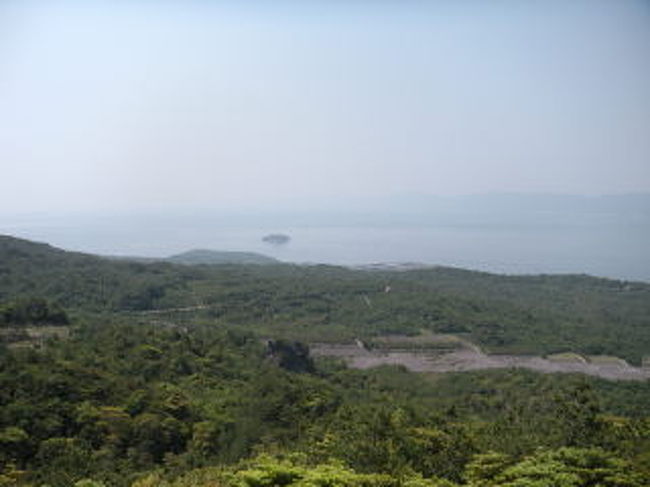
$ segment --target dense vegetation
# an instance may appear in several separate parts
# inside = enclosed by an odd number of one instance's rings
[[[650,382],[610,382],[573,375],[543,375],[521,370],[502,370],[436,375],[414,374],[396,366],[365,371],[351,370],[334,360],[312,359],[304,342],[428,329],[460,332],[494,350],[518,350],[542,353],[560,348],[587,352],[596,348],[637,361],[648,351],[649,285],[573,276],[508,277],[446,269],[399,272],[350,270],[325,266],[182,266],[115,261],[60,251],[44,245],[0,237],[0,302],[3,310],[30,309],[25,303],[38,303],[47,310],[42,324],[63,313],[73,330],[67,340],[53,338],[40,349],[0,345],[0,485],[99,486],[378,486],[639,487],[650,484]]]
[[[61,307],[48,302],[44,299],[32,298],[23,298],[5,304],[0,306],[0,326],[11,326],[34,325],[48,324],[49,325],[66,325],[69,321],[66,313]]]
[[[209,465],[225,465],[265,453],[269,456],[233,467],[207,470],[225,484],[227,475],[277,475],[287,468],[296,482],[312,470],[364,478],[367,485],[400,485],[408,479],[437,478],[460,484],[485,475],[513,476],[523,466],[569,456],[572,468],[589,461],[606,464],[629,481],[601,485],[643,485],[639,479],[650,479],[650,422],[647,417],[650,383],[612,383],[569,376],[553,377],[518,371],[497,371],[430,378],[392,367],[365,372],[349,370],[329,361],[314,364],[301,346],[285,342],[267,345],[251,334],[206,325],[172,330],[145,324],[104,323],[80,328],[70,340],[53,343],[40,352],[28,349],[3,352],[0,367],[0,458],[7,478],[19,478],[37,485],[66,486],[74,479],[92,478],[113,485],[128,485],[139,478],[169,479]],[[285,485],[274,481],[244,483],[238,485]],[[356,480],[350,480],[337,485],[355,485]]]
[[[260,254],[252,252],[218,251],[203,249],[195,249],[179,254],[170,257],[166,259],[168,262],[192,265],[201,264],[224,264],[228,263],[243,264],[264,264],[279,263],[276,259]]]
[[[650,285],[580,276],[503,276],[441,267],[400,272],[357,270],[328,266],[263,265],[178,266],[167,263],[151,263],[116,261],[54,249],[49,246],[0,236],[0,302],[22,297],[40,296],[73,312],[133,312],[160,309],[185,308],[185,314],[164,315],[175,322],[187,320],[225,325],[234,324],[268,335],[306,341],[335,341],[393,333],[416,333],[421,329],[462,334],[491,352],[545,354],[568,351],[590,354],[616,355],[638,365],[650,349]]]

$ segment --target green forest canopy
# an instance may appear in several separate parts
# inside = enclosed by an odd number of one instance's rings
[[[310,358],[305,341],[416,332],[420,329],[461,333],[492,351],[548,352],[557,350],[604,351],[638,362],[647,349],[649,285],[575,276],[502,276],[443,268],[398,272],[353,270],[329,266],[247,265],[193,266],[118,261],[58,250],[42,244],[0,237],[0,298],[4,317],[28,312],[30,324],[52,322],[62,315],[71,329],[70,339],[53,339],[40,348],[0,346],[0,485],[105,486],[353,486],[642,486],[650,484],[650,382],[612,382],[568,374],[540,374],[516,369],[446,374],[413,374],[400,367],[383,367],[366,371],[350,370],[335,360]],[[151,310],[180,309],[184,311],[155,314]]]

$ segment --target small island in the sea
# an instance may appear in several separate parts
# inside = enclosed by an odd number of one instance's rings
[[[290,237],[288,235],[280,234],[271,234],[264,236],[262,239],[264,242],[276,245],[286,244],[290,241]]]

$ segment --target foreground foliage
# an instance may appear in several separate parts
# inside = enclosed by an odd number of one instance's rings
[[[269,479],[277,472],[294,472],[290,485],[478,485],[481,478],[492,478],[504,485],[566,485],[534,479],[556,473],[570,485],[606,485],[609,478],[620,479],[610,485],[644,485],[636,479],[650,480],[650,421],[647,417],[650,389],[647,383],[620,384],[567,376],[558,377],[519,371],[497,371],[427,377],[388,367],[365,372],[349,370],[332,361],[313,362],[299,344],[277,341],[270,345],[249,333],[210,326],[163,328],[147,324],[107,323],[79,327],[69,341],[52,342],[44,350],[5,350],[0,353],[0,461],[5,483],[62,487],[87,478],[113,486],[126,486],[146,478],[175,485],[216,485],[187,483],[196,476],[215,474],[222,485],[285,485]],[[583,483],[579,467],[586,476],[607,471],[600,484]],[[237,466],[239,461],[266,452],[270,456]]]

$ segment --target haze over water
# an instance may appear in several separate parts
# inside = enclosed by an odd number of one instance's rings
[[[204,211],[169,214],[116,214],[72,215],[58,219],[35,215],[0,219],[0,232],[46,242],[68,249],[107,255],[163,257],[197,248],[258,252],[286,262],[361,265],[380,263],[415,263],[452,266],[501,273],[527,274],[536,273],[584,273],[617,279],[650,281],[650,260],[648,246],[650,237],[650,195],[602,198],[494,196],[428,199],[429,205],[437,204],[437,208],[419,212],[403,205],[400,211],[393,210],[346,213],[220,214]],[[292,241],[283,245],[271,245],[262,241],[262,236],[279,232],[289,235]]]
[[[624,197],[650,194],[650,3],[644,0],[454,1],[295,1],[291,0],[79,2],[72,0],[7,0],[0,3],[0,232],[45,241],[66,248],[106,254],[163,256],[193,248],[258,251],[291,262],[323,262],[351,265],[379,262],[423,262],[502,272],[580,272],[613,277],[650,280],[648,197],[631,197],[628,204],[577,209],[568,201],[536,200],[540,194]],[[268,232],[290,233],[292,241],[284,247],[265,246],[260,239]],[[471,202],[458,195],[513,194],[528,198]],[[431,195],[460,199],[450,204]]]

